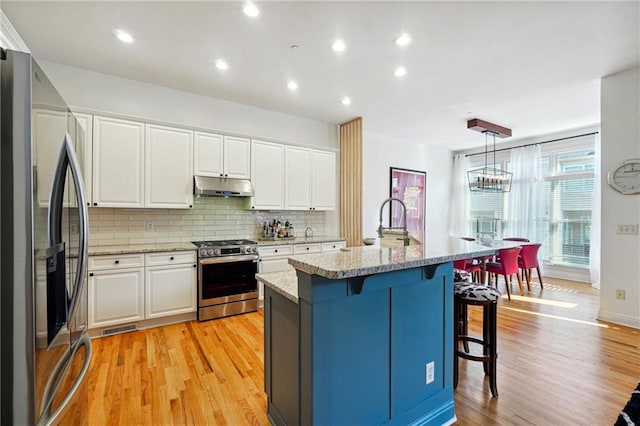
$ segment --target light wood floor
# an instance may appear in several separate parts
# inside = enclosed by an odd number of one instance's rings
[[[492,398],[480,364],[461,360],[460,384],[455,393],[456,412],[459,425],[609,425],[614,423],[619,410],[623,407],[640,378],[640,331],[595,321],[599,295],[587,285],[549,279],[543,291],[536,284],[525,298],[519,298],[517,287],[512,301],[502,300],[499,308],[498,367],[498,398]],[[126,425],[144,424],[157,425],[182,424],[211,425],[267,425],[266,398],[263,392],[263,314],[259,312],[205,322],[191,322],[108,337],[93,340],[94,354],[87,382],[89,393],[89,416],[91,424]],[[471,330],[480,319],[477,312],[471,312]],[[498,286],[504,291],[502,280]]]

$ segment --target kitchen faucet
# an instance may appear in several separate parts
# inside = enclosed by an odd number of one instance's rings
[[[385,230],[396,229],[403,229],[403,242],[405,247],[410,245],[409,233],[408,235],[406,220],[406,207],[403,201],[397,198],[390,197],[383,202],[380,208],[380,212],[378,232],[379,237],[383,239],[383,233]],[[403,215],[403,227],[394,227],[384,228],[382,224],[383,222],[383,209],[386,204],[391,202],[396,201],[400,203],[402,207]]]

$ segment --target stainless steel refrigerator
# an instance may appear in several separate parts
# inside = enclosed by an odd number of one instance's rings
[[[42,70],[29,54],[2,49],[0,61],[0,279],[0,392],[0,424],[88,424],[88,403],[84,378],[90,365],[91,343],[87,333],[87,275],[88,219],[81,163],[75,148],[81,147],[84,136],[82,127]]]

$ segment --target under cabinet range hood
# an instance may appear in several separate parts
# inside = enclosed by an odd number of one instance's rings
[[[194,176],[194,195],[199,196],[237,197],[250,197],[254,195],[253,187],[250,180],[242,179],[223,178],[202,176]]]

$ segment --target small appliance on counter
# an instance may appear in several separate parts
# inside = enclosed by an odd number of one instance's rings
[[[257,310],[258,304],[257,282],[255,278],[258,264],[258,246],[255,241],[241,239],[239,240],[224,240],[202,241],[193,242],[198,248],[198,317],[200,321],[223,317]]]

